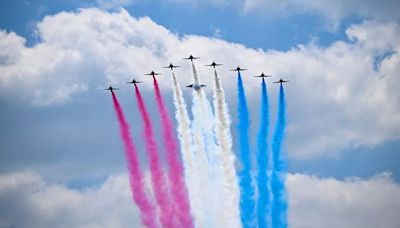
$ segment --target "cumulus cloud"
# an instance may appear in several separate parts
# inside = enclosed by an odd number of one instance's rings
[[[0,93],[10,99],[21,98],[35,105],[46,105],[59,104],[69,100],[78,95],[110,84],[119,86],[134,76],[139,79],[144,73],[181,59],[191,53],[201,56],[198,69],[206,84],[212,84],[211,70],[200,66],[214,60],[225,63],[220,72],[228,94],[235,94],[235,80],[230,80],[233,75],[227,73],[229,68],[238,64],[251,70],[245,74],[246,87],[252,108],[253,118],[257,119],[259,90],[259,82],[252,77],[246,77],[262,72],[271,73],[276,78],[283,77],[292,81],[286,88],[288,100],[288,146],[289,156],[300,158],[312,158],[320,156],[337,156],[338,151],[361,146],[373,146],[386,141],[399,139],[400,131],[400,95],[396,87],[399,83],[400,61],[400,26],[395,23],[384,23],[369,21],[353,25],[346,30],[348,41],[339,40],[327,47],[321,47],[314,43],[298,46],[286,51],[252,49],[240,44],[232,43],[216,38],[188,35],[182,37],[157,24],[147,17],[135,18],[124,10],[112,13],[94,9],[84,9],[77,12],[64,12],[45,17],[37,26],[37,32],[41,41],[32,47],[25,46],[24,39],[13,33],[0,32],[0,47],[7,47],[0,57]],[[183,64],[177,73],[181,76],[182,83],[190,83],[190,73],[189,64]],[[165,90],[170,88],[170,78],[164,76],[159,85]],[[271,86],[270,91],[273,106],[276,99],[276,88]],[[143,83],[144,89],[151,89],[151,83]],[[235,95],[227,97],[233,103]],[[390,55],[381,55],[389,51]]]
[[[287,180],[289,196],[289,227],[307,228],[322,227],[326,228],[343,227],[372,227],[397,227],[400,221],[400,219],[397,215],[400,208],[400,186],[393,181],[388,173],[383,173],[367,180],[355,178],[349,178],[343,182],[332,178],[321,179],[313,176],[298,174],[289,175]]]
[[[7,227],[122,227],[141,227],[138,211],[131,198],[127,175],[118,175],[109,177],[105,182],[96,187],[92,187],[81,190],[71,189],[62,184],[50,183],[37,174],[29,172],[19,172],[0,175],[0,227]],[[349,179],[345,181],[340,181],[333,179],[321,179],[316,177],[300,174],[290,174],[287,179],[289,203],[289,225],[296,228],[331,227],[396,227],[400,221],[397,213],[400,209],[400,186],[394,182],[386,172],[370,179],[365,180],[359,179]]]
[[[396,0],[386,0],[382,1],[368,0],[340,0],[336,1],[322,0],[290,0],[286,1],[270,0],[243,0],[243,10],[246,12],[251,12],[255,11],[268,12],[268,14],[286,16],[300,14],[312,14],[320,16],[327,19],[329,25],[333,28],[337,27],[341,21],[351,16],[360,17],[364,19],[371,19],[383,21],[399,21],[400,17],[397,11],[400,6],[400,2]]]
[[[28,172],[6,174],[0,175],[0,227],[7,227],[94,227],[140,227],[141,225],[137,209],[132,200],[127,176],[123,175],[109,177],[101,186],[78,190],[72,189],[60,184],[49,183],[40,176],[34,173]]]
[[[2,51],[0,54],[0,64],[3,65],[15,64],[18,60],[21,54],[20,52],[22,48],[25,44],[25,39],[19,36],[12,32],[8,33],[5,32],[0,30],[0,48]]]

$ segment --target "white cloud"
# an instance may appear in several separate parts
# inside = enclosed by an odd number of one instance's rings
[[[337,27],[341,21],[351,16],[360,17],[364,19],[369,19],[389,21],[398,21],[400,18],[398,11],[400,6],[400,2],[396,0],[386,0],[382,1],[368,0],[339,0],[335,1],[323,0],[290,0],[286,1],[270,0],[243,0],[243,8],[245,12],[250,12],[255,11],[266,12],[275,16],[281,15],[286,16],[296,14],[302,14],[307,13],[321,16],[327,19],[329,24],[333,28]]]
[[[315,228],[319,227],[330,228],[338,227],[349,228],[361,227],[365,228],[370,227],[397,227],[400,221],[398,214],[400,207],[400,186],[394,183],[389,174],[384,173],[366,180],[351,178],[345,181],[339,181],[332,178],[322,179],[315,177],[306,175],[298,174],[289,175],[287,180],[289,197],[289,226],[301,228]]]
[[[32,102],[33,105],[40,106],[46,106],[52,104],[57,104],[70,100],[73,94],[79,93],[87,90],[87,86],[80,84],[74,84],[67,86],[61,85],[54,90],[53,88],[38,88],[38,89],[34,91],[34,96],[33,94],[34,99]]]
[[[140,227],[141,225],[137,209],[134,205],[132,200],[127,177],[124,175],[109,177],[101,186],[80,190],[71,189],[63,185],[48,183],[36,174],[28,172],[18,173],[4,174],[0,176],[0,227],[93,227]]]
[[[314,44],[302,45],[287,51],[252,49],[240,44],[230,43],[220,39],[200,36],[188,36],[180,37],[146,17],[137,19],[132,17],[124,10],[112,13],[106,12],[96,9],[85,9],[78,12],[62,13],[46,17],[38,25],[38,32],[41,42],[32,47],[26,47],[22,38],[12,33],[0,32],[0,46],[10,47],[1,53],[0,76],[0,92],[5,97],[21,97],[38,105],[49,105],[63,102],[85,91],[92,91],[110,83],[117,86],[134,77],[140,78],[143,74],[167,64],[171,61],[179,61],[190,53],[201,56],[198,69],[206,84],[212,84],[211,70],[200,66],[214,60],[225,64],[220,71],[230,101],[235,99],[235,80],[229,80],[232,76],[227,70],[238,63],[251,70],[244,74],[246,86],[254,119],[258,115],[259,81],[249,76],[258,74],[262,71],[273,74],[275,78],[284,77],[292,81],[286,88],[288,100],[288,140],[287,147],[290,156],[300,158],[312,158],[320,156],[338,156],[338,151],[359,146],[372,146],[386,141],[399,139],[400,131],[400,95],[398,91],[400,64],[400,28],[398,24],[392,23],[367,22],[349,27],[346,31],[350,41],[338,41],[325,48]],[[182,63],[182,68],[177,72],[181,77],[182,83],[190,83],[190,77],[182,77],[190,74],[189,64]],[[388,51],[395,53],[381,60],[379,71],[374,70],[374,59]],[[274,111],[276,88],[270,85],[272,109]],[[169,77],[163,77],[160,84],[163,89],[170,88]],[[151,89],[151,83],[143,83],[144,88]]]
[[[221,39],[222,37],[222,32],[220,28],[216,27],[212,27],[213,31],[213,37]]]
[[[14,33],[13,32],[7,33],[4,31],[0,30],[0,48],[2,51],[0,54],[0,64],[3,65],[15,64],[18,60],[19,59],[21,54],[20,52],[22,48],[23,48],[25,44],[25,40]]]
[[[0,174],[0,225],[4,227],[121,227],[141,227],[138,215],[138,211],[131,198],[127,175],[112,176],[99,186],[80,190],[71,189],[61,184],[50,183],[36,174],[28,172],[21,173]],[[398,214],[400,207],[400,186],[393,181],[388,174],[384,173],[367,180],[357,179],[351,179],[344,181],[340,181],[333,179],[321,179],[316,177],[300,174],[290,174],[287,181],[289,198],[289,225],[294,228],[333,227],[350,227],[354,228],[361,227],[396,227],[400,221]]]

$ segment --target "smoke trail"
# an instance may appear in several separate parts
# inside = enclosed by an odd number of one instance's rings
[[[223,178],[223,186],[225,191],[225,207],[224,209],[227,215],[228,219],[228,227],[241,227],[240,215],[239,210],[239,195],[238,180],[236,175],[235,166],[235,156],[232,150],[232,140],[230,131],[230,127],[231,121],[228,109],[225,98],[224,90],[221,86],[221,82],[216,70],[214,68],[214,78],[215,82],[214,95],[214,104],[215,112],[217,119],[216,133],[217,137],[217,141],[221,148],[221,158]]]
[[[198,118],[200,128],[202,131],[204,142],[205,149],[209,163],[212,162],[214,165],[209,168],[216,168],[215,164],[219,162],[215,152],[215,150],[221,149],[216,145],[216,141],[214,133],[214,126],[215,128],[214,122],[215,118],[212,110],[210,102],[207,97],[203,89],[197,89],[199,90],[193,89],[193,105],[195,109],[195,103],[199,108],[198,113],[193,110],[194,118]],[[194,63],[192,61],[193,78],[195,84],[200,85],[200,79],[196,70]],[[215,171],[211,170],[213,172]]]
[[[285,97],[283,87],[281,83],[280,87],[278,109],[278,113],[277,120],[273,137],[272,142],[273,167],[271,185],[273,197],[272,200],[272,226],[275,228],[286,228],[288,224],[287,223],[287,210],[288,206],[286,196],[285,184],[286,172],[286,164],[284,158],[282,154],[281,148],[284,137],[284,132],[286,123],[285,110]]]
[[[130,184],[133,198],[138,207],[139,208],[142,222],[146,227],[153,228],[157,228],[156,216],[156,212],[154,207],[146,194],[144,187],[144,176],[140,169],[140,167],[135,146],[131,137],[129,126],[125,118],[122,108],[119,103],[116,96],[112,90],[112,96],[114,108],[118,118],[120,129],[120,134],[124,144],[125,154],[128,164]]]
[[[269,197],[268,178],[267,174],[268,160],[268,154],[267,139],[269,127],[269,110],[268,97],[266,85],[264,78],[261,85],[261,102],[260,119],[260,123],[259,130],[257,138],[257,166],[258,170],[257,177],[258,195],[257,210],[257,215],[258,227],[263,228],[268,227],[268,220],[267,220],[269,212]]]
[[[157,145],[154,137],[152,124],[150,119],[142,97],[137,85],[135,85],[135,92],[137,100],[138,107],[142,118],[144,123],[144,134],[145,144],[149,162],[150,172],[151,170],[152,187],[155,194],[156,201],[159,207],[159,211],[161,224],[165,227],[176,227],[174,220],[175,215],[173,209],[172,204],[169,199],[169,194],[164,175],[161,166],[160,159],[158,154]]]
[[[214,209],[211,205],[213,200],[211,198],[214,193],[209,179],[210,166],[207,158],[206,143],[205,137],[206,137],[203,133],[202,125],[205,120],[203,116],[204,110],[201,106],[200,96],[197,92],[193,92],[193,101],[192,107],[193,119],[191,125],[191,130],[193,134],[193,150],[194,159],[197,166],[196,172],[198,176],[198,180],[200,184],[201,190],[199,191],[201,200],[200,205],[201,214],[199,223],[202,224],[202,227],[214,227],[210,216],[215,213]]]
[[[194,84],[200,84],[200,82],[196,69],[193,61],[191,62],[192,64],[192,68],[193,74]]]
[[[197,159],[202,163],[200,167],[201,176],[201,181],[204,189],[203,200],[206,204],[205,208],[206,212],[205,217],[209,227],[226,227],[227,217],[225,211],[220,202],[222,193],[221,188],[221,183],[220,160],[218,157],[220,148],[216,145],[214,130],[215,119],[211,107],[211,105],[203,89],[193,89],[193,104],[192,109],[193,115],[192,130],[196,149],[195,154]],[[192,65],[194,84],[200,85],[200,80],[193,62]]]
[[[198,168],[199,160],[194,158],[193,150],[192,133],[190,127],[190,122],[186,106],[180,86],[175,74],[172,70],[173,87],[174,95],[174,102],[176,110],[176,114],[175,114],[177,121],[178,136],[180,140],[181,146],[181,151],[183,163],[185,171],[185,177],[188,189],[189,194],[192,213],[193,213],[196,227],[205,227],[205,223],[204,212],[202,208],[202,204],[201,191],[203,186],[200,185],[199,175],[205,171]]]
[[[166,156],[169,167],[168,174],[171,186],[171,192],[174,199],[178,217],[182,226],[186,228],[189,228],[193,227],[193,223],[190,211],[187,191],[183,177],[183,169],[179,160],[178,148],[177,147],[176,140],[174,136],[174,132],[170,118],[165,106],[164,101],[161,95],[157,80],[153,76],[153,82],[155,91],[157,106],[161,116],[163,136],[164,144],[166,148]]]
[[[249,135],[250,119],[246,99],[246,97],[240,72],[238,70],[238,117],[239,121],[238,128],[239,134],[240,154],[240,158],[242,167],[239,173],[241,194],[240,205],[242,223],[244,227],[254,227],[255,202],[254,197],[254,191],[252,186],[251,167],[251,158],[249,146]]]

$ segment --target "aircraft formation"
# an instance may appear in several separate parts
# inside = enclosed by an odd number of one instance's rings
[[[195,90],[199,90],[207,85],[194,83],[186,86],[187,88],[191,88]],[[217,63],[214,61],[210,64],[204,65],[206,66],[213,67],[215,70],[217,66],[220,66],[224,64]],[[267,75],[262,72],[260,75],[254,76],[255,77],[262,78],[263,81],[265,78],[272,77],[271,75]],[[194,56],[190,54],[189,57],[184,58],[184,60],[189,60],[192,62],[196,59],[200,59],[200,57],[194,57]],[[171,63],[167,66],[161,67],[164,68],[168,68],[172,70],[175,68],[179,68],[180,66],[175,65]],[[249,69],[242,68],[238,66],[234,69],[229,70],[232,71],[237,71],[235,72],[245,71]],[[144,75],[149,76],[150,76],[154,77],[160,75],[161,75],[161,73],[157,73],[153,71]],[[134,78],[129,82],[125,82],[128,84],[135,84],[142,83],[142,81],[138,81]],[[274,83],[278,83],[281,85],[284,83],[290,82],[287,80],[283,80],[281,77],[280,80],[272,82]],[[114,88],[111,86],[102,90],[109,90],[110,92],[120,89],[118,88]]]
[[[251,77],[261,78],[260,89],[260,112],[256,146],[252,146],[250,137],[251,117],[241,72],[249,70],[238,66],[230,70],[235,72],[237,81],[237,126],[236,130],[237,147],[234,147],[231,126],[232,119],[222,84],[216,68],[224,64],[214,62],[206,65],[214,70],[214,88],[212,102],[202,88],[207,86],[201,83],[194,62],[201,57],[191,55],[183,60],[189,60],[192,66],[192,83],[184,87],[193,89],[190,115],[174,69],[180,67],[172,63],[162,68],[171,69],[173,98],[175,110],[176,126],[172,121],[163,95],[158,84],[157,77],[162,74],[154,70],[144,75],[153,79],[154,97],[159,116],[161,135],[154,134],[153,117],[149,112],[138,85],[143,82],[134,78],[125,84],[133,84],[137,108],[142,122],[142,139],[150,176],[151,191],[147,192],[144,173],[141,166],[138,152],[131,134],[129,125],[115,91],[119,89],[111,86],[103,89],[111,92],[115,112],[118,120],[129,172],[133,199],[139,209],[143,225],[148,228],[165,227],[230,227],[234,228],[249,227],[269,227],[287,227],[287,204],[285,180],[286,170],[286,162],[282,145],[284,140],[286,121],[286,102],[283,84],[290,81],[281,78],[272,82],[280,85],[278,96],[276,121],[273,135],[269,136],[270,120],[270,111],[266,80],[273,76],[263,73]],[[159,150],[156,139],[162,140],[163,148]],[[162,152],[165,156],[165,165],[160,158]],[[236,160],[242,165],[239,169],[235,164]]]

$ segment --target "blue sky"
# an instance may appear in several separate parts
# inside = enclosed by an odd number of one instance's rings
[[[248,0],[193,1],[185,0],[103,0],[93,1],[63,0],[59,1],[41,0],[27,1],[0,1],[0,46],[4,51],[0,55],[0,147],[0,175],[6,176],[21,172],[33,173],[48,182],[79,190],[120,182],[117,175],[124,175],[126,168],[110,97],[98,89],[109,84],[120,85],[134,76],[145,80],[143,74],[153,69],[161,72],[161,66],[172,61],[182,65],[181,58],[190,53],[202,56],[198,67],[205,83],[211,84],[209,69],[201,66],[212,60],[224,63],[221,72],[233,121],[232,132],[236,138],[236,91],[228,69],[238,64],[250,69],[244,74],[252,120],[251,136],[255,138],[258,124],[259,83],[251,77],[261,72],[270,73],[276,78],[284,77],[293,81],[286,87],[288,103],[288,130],[285,150],[289,159],[289,174],[304,175],[311,180],[315,177],[323,183],[330,178],[344,185],[349,178],[388,182],[397,188],[400,180],[399,155],[400,111],[398,86],[400,34],[399,17],[394,9],[400,9],[399,2],[388,0],[380,2],[352,0],[348,2],[331,3],[324,1],[288,1],[282,4],[276,1]],[[124,87],[118,94],[133,128],[133,135],[142,151],[139,116],[137,112],[132,90]],[[147,83],[141,89],[154,120],[158,120],[151,86]],[[161,85],[171,116],[174,111],[169,81],[161,79]],[[268,83],[273,121],[275,114],[277,88]],[[178,74],[182,84],[190,82],[184,75],[188,73],[189,66],[184,65]],[[187,90],[184,97],[188,103],[191,95]],[[212,89],[206,91],[211,96]]]

